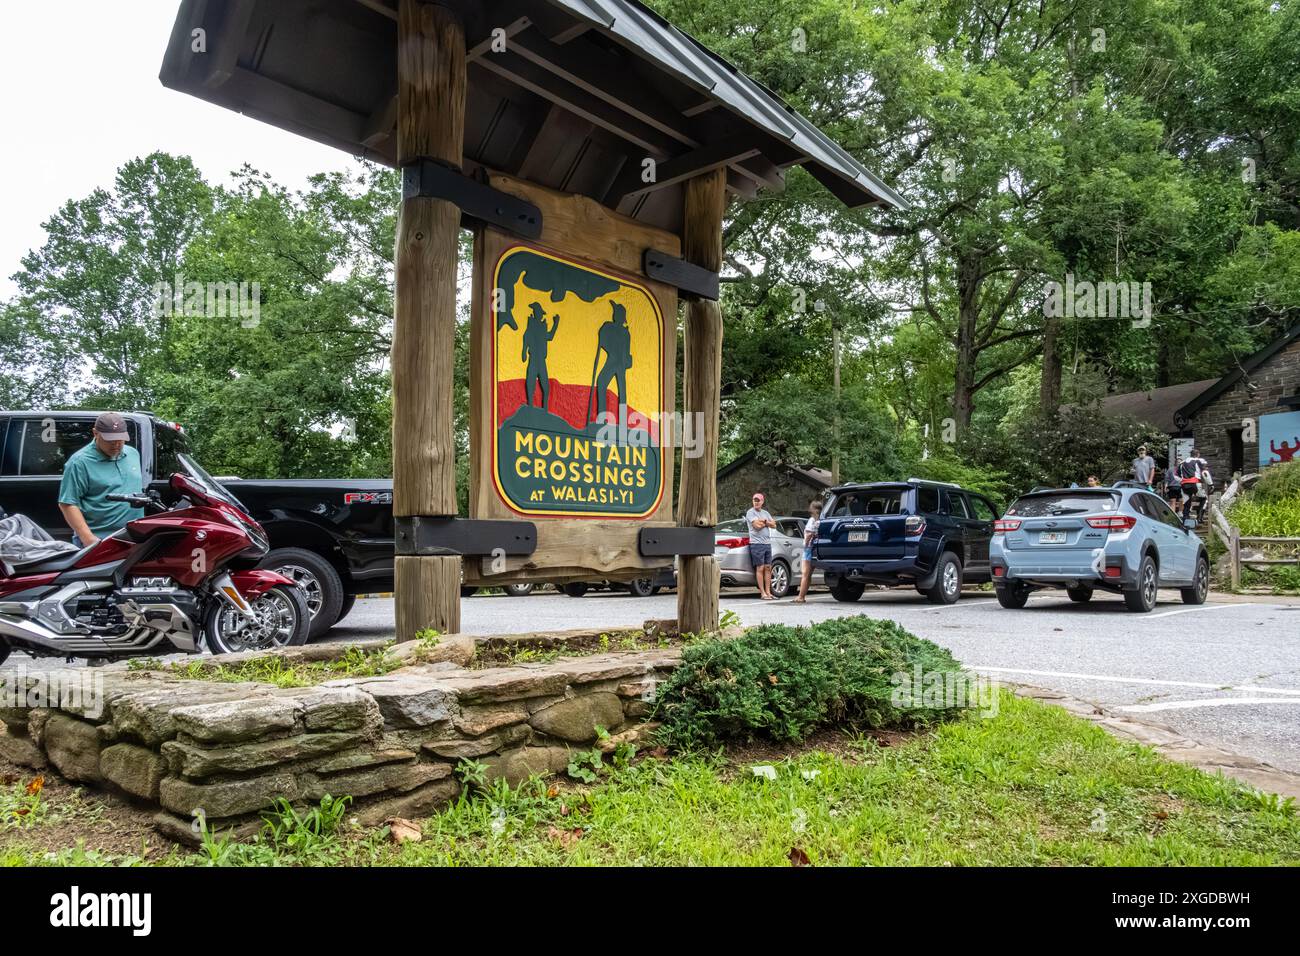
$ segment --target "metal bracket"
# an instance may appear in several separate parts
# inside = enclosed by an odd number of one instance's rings
[[[402,168],[402,200],[418,196],[447,200],[457,205],[465,217],[500,228],[530,239],[540,239],[542,228],[542,214],[539,208],[525,200],[494,188],[442,163],[427,159],[419,159]]]
[[[441,516],[415,516],[411,517],[395,517],[395,551],[399,555],[444,556],[490,556],[500,553],[510,556],[527,556],[535,552],[537,540],[536,527],[532,522],[513,520],[483,520]]]
[[[649,278],[675,287],[680,291],[694,297],[715,301],[719,299],[719,274],[689,262],[654,249],[646,248],[643,253],[643,272]]]
[[[639,530],[638,539],[638,550],[641,555],[647,557],[658,557],[684,555],[689,556],[704,556],[713,555],[715,548],[715,533],[713,527],[644,527]]]

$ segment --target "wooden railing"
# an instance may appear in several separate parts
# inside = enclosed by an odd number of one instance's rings
[[[1248,558],[1245,563],[1250,566],[1261,565],[1300,565],[1300,537],[1281,537],[1241,536],[1238,530],[1226,517],[1226,509],[1244,489],[1258,478],[1258,474],[1250,474],[1234,479],[1222,496],[1210,505],[1211,527],[1227,546],[1230,557],[1230,578],[1233,591],[1240,588],[1242,563],[1241,552],[1242,545],[1292,545],[1295,549],[1290,556],[1275,558]]]

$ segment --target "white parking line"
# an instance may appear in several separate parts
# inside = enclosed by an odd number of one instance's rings
[[[1133,677],[1039,670],[972,665],[969,669],[977,672],[994,673],[1023,674],[1033,676],[1056,677],[1098,681],[1102,682],[1184,687],[1225,691],[1237,691],[1283,695],[1294,695],[1300,699],[1300,689],[1263,687],[1255,685],[1233,686],[1212,683],[1164,680],[1155,678]]]
[[[1278,607],[1278,605],[1268,604],[1247,604],[1227,603],[1229,604],[1206,605],[1196,606],[1149,614],[1148,619],[1160,618],[1173,615],[1204,611],[1210,611],[1246,607],[1252,608],[1271,609]]]
[[[1289,697],[1237,697],[1194,700],[1171,701],[1147,704],[1129,705],[1113,707],[1114,710],[1131,713],[1140,713],[1222,706],[1268,704],[1281,704],[1300,705],[1300,698]]]

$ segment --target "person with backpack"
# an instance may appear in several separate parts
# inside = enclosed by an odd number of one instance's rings
[[[1182,516],[1185,521],[1191,513],[1198,497],[1203,497],[1201,493],[1202,471],[1208,471],[1208,462],[1199,456],[1199,451],[1193,447],[1188,457],[1178,467],[1178,473],[1183,501]]]
[[[1164,476],[1166,491],[1166,499],[1172,509],[1177,511],[1181,502],[1181,481],[1179,477],[1178,470],[1183,460],[1179,454],[1172,465],[1166,469]]]

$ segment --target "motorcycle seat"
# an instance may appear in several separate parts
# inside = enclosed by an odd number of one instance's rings
[[[6,568],[11,569],[11,576],[60,572],[70,569],[89,549],[88,547],[72,551],[65,552],[54,556],[29,562],[19,561],[9,558],[4,563]]]

